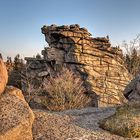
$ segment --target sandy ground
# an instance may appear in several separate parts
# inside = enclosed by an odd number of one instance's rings
[[[35,115],[36,119],[33,126],[33,130],[34,140],[137,140],[135,139],[129,139],[114,135],[100,128],[99,127],[98,122],[103,119],[115,113],[115,108],[100,108],[88,107],[90,108],[86,108],[78,110],[77,109],[64,111],[62,112],[48,112],[40,110],[34,110]]]

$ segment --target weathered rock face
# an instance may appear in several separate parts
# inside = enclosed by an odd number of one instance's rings
[[[98,95],[100,96],[100,100],[103,102],[112,103],[118,103],[121,101],[122,93],[121,93],[128,82],[129,80],[129,75],[127,71],[123,65],[122,55],[122,51],[118,48],[113,48],[109,42],[108,36],[107,38],[94,38],[89,36],[91,35],[85,28],[81,28],[77,25],[65,26],[58,26],[51,25],[53,26],[45,26],[42,28],[42,32],[45,36],[46,40],[48,43],[50,47],[43,51],[42,52],[42,53],[47,60],[55,60],[57,64],[65,63],[70,65],[74,63],[75,64],[75,68],[84,75],[85,81],[90,84],[90,89]]]
[[[135,77],[126,87],[124,91],[124,95],[129,101],[136,102],[134,101],[140,102],[140,75],[139,75]]]
[[[4,93],[0,95],[0,140],[32,140],[32,125],[34,118],[33,112],[32,111],[24,99],[21,90],[11,86],[7,87]]]
[[[1,58],[0,60],[0,94],[2,94],[2,92],[3,92],[8,81],[8,76],[5,64],[3,62]]]
[[[65,66],[74,70],[78,74],[79,74],[84,81],[85,86],[88,92],[92,92],[92,93],[96,94],[96,99],[94,95],[95,100],[99,100],[99,106],[114,104],[120,104],[124,98],[122,92],[130,79],[130,76],[124,66],[124,63],[122,57],[122,52],[119,48],[111,47],[108,37],[96,38],[91,37],[91,34],[85,28],[81,28],[76,23],[75,25],[65,26],[58,26],[54,25],[48,26],[42,26],[42,32],[45,36],[47,43],[50,45],[42,51],[43,59],[26,58],[28,64],[30,64],[30,68],[29,72],[32,77],[39,77],[42,73],[42,71],[47,71],[42,75],[46,76],[56,72],[54,71],[60,71],[61,66]]]

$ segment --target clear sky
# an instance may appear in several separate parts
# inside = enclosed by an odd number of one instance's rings
[[[134,38],[140,31],[140,0],[0,0],[0,51],[4,56],[8,55],[12,57],[18,53],[22,56],[32,56],[38,53],[40,53],[46,43],[44,37],[41,33],[41,28],[44,24],[48,25],[53,24],[63,25],[64,24],[72,24],[77,23],[81,26],[86,27],[91,32],[93,36],[97,37],[98,36],[104,36],[109,35],[112,43],[114,45],[120,44],[124,39],[128,41]]]

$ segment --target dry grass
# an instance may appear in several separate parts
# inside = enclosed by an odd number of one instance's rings
[[[63,69],[60,74],[59,72],[57,75],[58,76],[52,77],[48,80],[44,86],[45,91],[47,91],[48,97],[43,100],[42,99],[42,104],[46,106],[47,109],[52,110],[58,111],[63,110],[75,108],[80,108],[85,106],[89,103],[90,99],[87,95],[84,94],[85,90],[83,86],[83,83],[80,78],[77,77],[72,71],[67,69]]]
[[[126,104],[122,106],[118,107],[118,108],[115,114],[111,116],[110,117],[105,119],[101,122],[100,123],[100,127],[113,133],[124,137],[133,138],[140,138],[140,118],[139,120],[140,116],[140,105],[136,103],[132,103],[130,104]]]

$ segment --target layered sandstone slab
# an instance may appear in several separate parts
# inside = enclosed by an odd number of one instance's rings
[[[124,65],[122,50],[118,47],[112,47],[109,41],[109,37],[99,37],[95,38],[91,36],[87,29],[81,27],[77,24],[66,26],[68,25],[59,26],[54,25],[48,26],[42,26],[42,32],[45,36],[45,39],[49,46],[44,48],[42,51],[43,58],[38,59],[32,58],[25,58],[27,61],[28,70],[28,75],[34,79],[40,79],[52,75],[61,70],[61,67],[66,67],[71,69],[78,75],[80,75],[89,94],[93,99],[93,105],[98,106],[121,104],[125,100],[123,95],[123,91],[125,87],[128,83],[131,77]],[[40,77],[41,74],[45,72],[45,76]]]
[[[122,56],[122,50],[117,47],[111,47],[111,45],[109,41],[109,37],[99,37],[95,38],[91,36],[87,29],[83,28],[80,28],[80,26],[76,24],[75,25],[65,26],[58,26],[54,25],[48,26],[43,26],[42,31],[48,44],[50,46],[41,52],[46,60],[52,60],[59,64],[63,63],[64,64],[75,64],[75,69],[79,71],[82,75],[83,73],[83,78],[88,85],[90,85],[90,89],[98,95],[102,103],[100,104],[120,104],[124,98],[122,92],[124,88],[128,83],[130,79],[130,76],[128,72],[124,66],[124,64]]]

